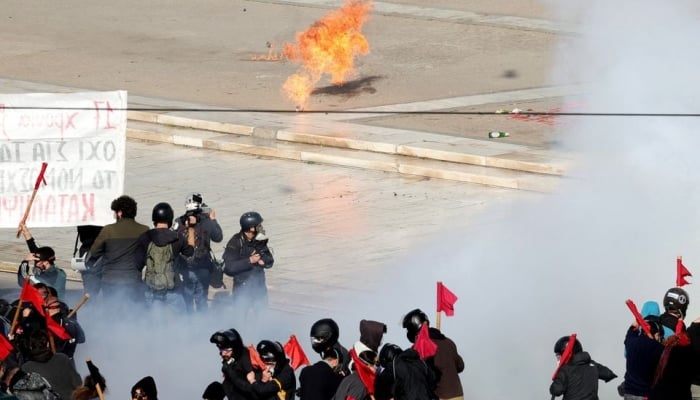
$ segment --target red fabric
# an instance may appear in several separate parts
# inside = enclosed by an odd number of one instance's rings
[[[682,261],[681,257],[677,258],[677,272],[676,285],[677,287],[681,287],[687,284],[691,284],[684,278],[688,277],[691,277],[692,275],[688,269],[683,265]]]
[[[288,341],[284,345],[284,350],[286,354],[290,360],[290,365],[294,370],[298,369],[301,365],[311,365],[306,355],[298,341],[295,335],[291,335]]]
[[[443,282],[437,282],[437,312],[444,311],[446,316],[454,316],[454,304],[459,298],[441,283]]]
[[[633,314],[638,324],[643,330],[647,335],[651,335],[651,329],[649,325],[646,320],[642,317],[633,301],[629,298],[626,302],[628,307]]]
[[[47,183],[44,177],[46,169],[48,164],[45,162],[43,162],[41,168],[40,172],[35,183],[35,185],[34,190],[38,190],[42,182],[45,186]]]
[[[252,344],[248,346],[248,347],[251,364],[254,368],[257,368],[261,370],[265,370],[267,367],[265,363],[262,360],[260,356],[255,347]]]
[[[428,326],[425,322],[419,331],[418,335],[416,337],[415,342],[413,347],[419,354],[420,358],[424,360],[435,355],[437,351],[437,345],[430,339],[429,334]]]
[[[63,340],[68,340],[73,337],[66,331],[64,327],[57,322],[47,313],[46,316],[46,322],[48,330],[54,335]]]
[[[34,287],[32,285],[29,279],[25,279],[22,288],[19,299],[23,302],[32,304],[35,309],[43,316],[45,315],[44,308],[44,300],[40,292]]]
[[[570,336],[566,346],[561,356],[560,357],[558,365],[553,374],[552,379],[553,380],[555,379],[561,366],[562,366],[569,362],[570,359],[573,354],[573,350],[576,342],[576,338],[577,334],[573,332]]]
[[[0,335],[0,361],[4,361],[11,353],[14,347],[13,346],[10,342],[4,335]]]
[[[358,375],[366,390],[369,395],[374,395],[374,385],[376,374],[374,370],[360,359],[356,353],[353,347],[349,352],[354,363],[355,371]]]

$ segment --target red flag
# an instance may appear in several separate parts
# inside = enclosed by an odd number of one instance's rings
[[[286,354],[290,360],[290,365],[294,370],[298,369],[301,365],[311,365],[306,355],[298,341],[295,335],[291,335],[288,341],[284,345],[284,350]]]
[[[35,183],[35,185],[34,190],[38,190],[42,182],[45,186],[47,183],[44,176],[47,168],[47,162],[43,162],[41,168],[40,172]]]
[[[651,335],[651,329],[647,321],[642,317],[633,301],[629,299],[625,302],[628,307],[633,314],[638,324],[643,330],[647,335]]]
[[[374,385],[376,374],[373,370],[358,357],[354,348],[351,348],[349,352],[354,364],[356,373],[357,373],[367,392],[370,396],[374,394]]]
[[[63,340],[68,340],[73,337],[66,331],[64,327],[57,322],[46,312],[46,322],[48,330],[54,335]]]
[[[22,288],[20,295],[20,301],[32,304],[37,311],[43,316],[45,315],[44,308],[44,299],[40,292],[31,284],[30,279],[25,279]]]
[[[570,336],[566,346],[563,352],[560,357],[559,362],[553,374],[552,379],[553,380],[555,379],[561,366],[565,365],[570,359],[573,353],[573,351],[576,341],[576,333],[572,333]]]
[[[692,275],[688,269],[683,265],[681,257],[677,257],[677,271],[676,286],[681,287],[687,284],[691,284],[684,278],[691,277]]]
[[[459,298],[441,283],[443,282],[437,282],[437,312],[444,311],[446,316],[454,316],[454,304]]]
[[[266,365],[261,358],[259,354],[253,345],[252,344],[248,346],[248,347],[251,364],[253,367],[257,367],[258,369],[263,370],[267,369]]]
[[[4,361],[11,353],[14,348],[12,344],[10,342],[4,335],[0,335],[0,361]]]
[[[415,342],[413,347],[419,354],[420,358],[424,360],[435,355],[437,351],[437,345],[430,339],[429,334],[428,326],[425,322],[419,331],[418,335],[416,337]]]

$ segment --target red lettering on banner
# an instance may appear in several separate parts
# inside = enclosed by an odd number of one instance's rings
[[[54,194],[44,195],[38,194],[35,198],[27,221],[30,223],[44,223],[54,221],[57,223],[64,223],[87,224],[95,220],[95,193],[82,193],[78,194]],[[0,218],[5,222],[8,218],[20,220],[32,195],[3,196],[0,201]]]
[[[97,129],[115,129],[116,127],[111,124],[110,119],[111,115],[114,111],[109,101],[93,101],[95,108],[95,117],[96,125],[95,125]],[[104,104],[104,110],[99,107]],[[101,117],[104,115],[104,118]]]

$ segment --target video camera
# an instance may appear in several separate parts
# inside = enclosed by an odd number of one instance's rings
[[[187,198],[185,204],[186,210],[184,215],[184,219],[187,220],[192,216],[196,217],[196,222],[199,223],[203,215],[207,217],[211,210],[203,201],[201,194],[197,193],[191,193]]]

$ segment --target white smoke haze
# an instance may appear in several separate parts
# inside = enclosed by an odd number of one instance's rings
[[[207,383],[221,378],[218,352],[207,340],[215,330],[236,327],[248,345],[268,338],[284,343],[290,334],[296,334],[312,363],[319,359],[308,346],[308,328],[317,318],[332,317],[341,325],[341,342],[348,348],[359,338],[359,319],[373,319],[386,323],[389,329],[384,341],[409,346],[399,323],[404,312],[421,307],[435,324],[435,282],[439,280],[459,296],[454,317],[442,317],[442,331],[456,342],[467,366],[461,377],[467,399],[488,400],[516,396],[525,399],[545,398],[555,364],[552,345],[561,336],[575,332],[594,359],[612,368],[620,378],[600,388],[601,398],[613,398],[624,373],[623,336],[632,317],[623,302],[630,297],[640,307],[646,299],[661,302],[664,291],[675,284],[675,257],[682,254],[686,266],[700,277],[698,186],[700,124],[696,118],[569,117],[559,133],[563,148],[577,153],[577,165],[555,194],[534,196],[528,201],[492,211],[506,218],[487,215],[479,220],[444,222],[444,234],[411,244],[410,255],[398,260],[387,260],[387,268],[376,273],[376,281],[352,298],[329,298],[329,315],[297,315],[272,311],[264,321],[239,320],[234,311],[209,314],[207,318],[177,318],[169,323],[153,324],[136,319],[134,323],[114,320],[111,316],[80,315],[89,338],[75,356],[80,370],[85,371],[82,361],[88,354],[107,376],[111,398],[125,397],[129,388],[143,376],[153,375],[163,399],[199,398]],[[552,66],[552,75],[588,85],[585,97],[574,99],[591,112],[698,113],[700,87],[697,77],[700,60],[698,5],[690,1],[659,2],[620,0],[612,2],[596,0],[552,2],[562,17],[580,22],[581,37],[566,38]],[[693,285],[687,287],[691,301],[688,321],[700,315],[698,292]]]
[[[681,254],[687,267],[699,275],[698,184],[700,124],[697,118],[659,117],[590,117],[570,117],[559,133],[563,148],[576,154],[578,163],[556,193],[511,206],[507,217],[494,224],[473,223],[480,229],[456,231],[446,223],[444,237],[430,238],[381,280],[381,289],[369,303],[381,308],[391,329],[386,339],[405,347],[407,343],[397,321],[407,311],[419,306],[435,321],[435,282],[441,280],[460,297],[454,318],[442,318],[442,331],[456,342],[467,366],[462,378],[466,398],[485,400],[512,397],[534,399],[546,397],[555,363],[553,344],[559,337],[576,332],[585,349],[596,360],[612,368],[620,378],[600,386],[601,398],[617,398],[616,388],[624,376],[623,337],[632,317],[623,302],[632,298],[640,308],[647,299],[661,302],[664,292],[675,285],[675,258]],[[580,22],[581,37],[566,38],[553,64],[552,76],[588,85],[585,96],[569,100],[584,103],[584,111],[623,113],[697,113],[699,86],[697,76],[700,53],[697,3],[678,1],[667,3],[644,1],[556,1],[561,15]],[[688,322],[700,315],[694,285],[687,287],[691,300]],[[572,10],[578,15],[565,15]]]

